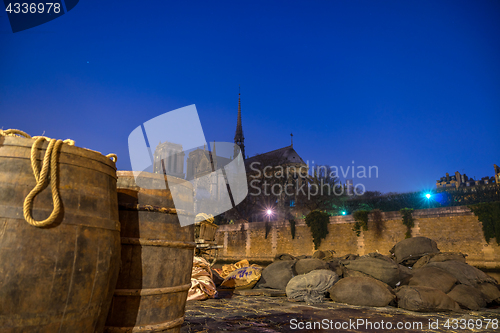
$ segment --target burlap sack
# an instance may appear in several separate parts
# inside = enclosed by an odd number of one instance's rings
[[[343,275],[343,267],[340,263],[340,259],[334,259],[327,262],[329,269],[336,273],[339,277],[342,277]]]
[[[295,259],[297,258],[292,255],[284,253],[280,254],[278,254],[274,257],[273,262],[275,261],[288,260],[297,260]]]
[[[451,291],[446,294],[462,307],[468,309],[477,311],[482,308],[486,307],[487,303],[483,295],[480,291],[473,287],[461,284],[454,287]]]
[[[395,296],[388,285],[376,279],[369,277],[347,277],[340,280],[329,289],[330,298],[335,302],[361,306],[370,306],[377,307],[386,306],[394,300]]]
[[[405,266],[411,266],[415,263],[423,256],[430,253],[438,253],[439,251],[436,242],[428,238],[424,237],[411,237],[403,240],[397,243],[389,252],[393,255],[396,262]]]
[[[313,254],[312,258],[326,260],[324,261],[329,261],[333,259],[336,252],[333,250],[318,250]]]
[[[448,311],[459,310],[460,306],[456,302],[443,292],[438,289],[420,286],[402,286],[395,290],[398,302],[398,307],[401,308],[413,311],[423,312],[434,311]]]
[[[232,264],[223,265],[222,268],[222,273],[219,275],[223,278],[226,278],[230,273],[240,268],[250,266],[249,261],[245,259]]]
[[[296,257],[297,260],[306,259],[310,259],[313,257],[309,255],[301,255]]]
[[[329,270],[314,270],[307,274],[300,275],[296,276],[290,280],[286,287],[286,293],[289,300],[296,301],[304,301],[309,304],[311,304],[323,302],[326,292],[339,280],[339,276],[335,273]]]
[[[368,257],[382,259],[392,263],[395,261],[393,259],[387,256],[383,255],[380,253],[376,252],[372,252],[365,256],[362,257]]]
[[[269,288],[274,289],[285,290],[286,286],[291,278],[295,276],[294,267],[297,260],[288,260],[284,261],[278,261],[274,262],[265,268],[262,272],[261,278],[255,287],[256,288]]]
[[[257,283],[261,276],[262,271],[262,267],[256,265],[252,265],[252,266],[240,268],[230,273],[224,280],[221,284],[222,287],[240,289],[250,289]]]
[[[396,285],[408,275],[406,271],[401,269],[395,262],[384,256],[380,255],[380,257],[367,255],[360,257],[354,260],[342,260],[341,264],[350,271],[359,271],[383,282],[394,288]]]
[[[461,261],[465,263],[466,259],[465,260],[466,255],[461,253],[455,252],[442,252],[438,253],[434,253],[425,255],[418,260],[412,267],[413,269],[417,269],[426,265],[427,263],[432,262],[441,262],[445,261],[454,260]]]
[[[191,279],[191,286],[188,292],[187,301],[196,300],[203,300],[209,298],[214,298],[217,294],[216,288],[214,283],[212,280],[212,272],[210,268],[210,264],[204,259],[200,257],[193,257],[193,263]]]
[[[426,265],[426,267],[436,267],[440,268],[444,270],[457,279],[460,284],[470,285],[474,287],[481,283],[496,283],[496,280],[489,276],[485,273],[478,269],[463,262],[454,260],[439,262],[431,262]]]
[[[321,269],[329,269],[329,265],[324,261],[320,259],[316,259],[310,258],[312,259],[302,259],[297,261],[294,267],[297,274],[298,275],[306,274],[314,270]]]
[[[343,270],[343,276],[344,278],[349,277],[371,277],[370,275],[363,273],[359,271],[353,270],[348,269],[344,267]]]
[[[454,286],[457,282],[457,279],[453,276],[440,268],[436,267],[428,266],[423,267],[412,271],[412,276],[409,280],[408,285],[411,286],[419,286],[430,287],[438,289],[447,294]]]
[[[493,303],[500,304],[500,291],[497,284],[495,283],[481,283],[476,286],[476,287],[485,297],[486,302],[489,303]]]
[[[338,259],[343,260],[354,260],[360,257],[359,256],[358,254],[348,254],[343,256],[338,258]]]

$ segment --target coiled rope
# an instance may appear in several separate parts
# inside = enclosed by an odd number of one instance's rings
[[[37,136],[33,137],[22,131],[14,129],[0,130],[0,136],[19,136],[35,140],[31,148],[31,155],[30,157],[32,169],[36,180],[36,185],[27,196],[24,201],[23,208],[23,214],[26,221],[33,226],[40,227],[46,226],[52,224],[57,218],[61,211],[61,202],[58,187],[58,158],[63,142],[74,147],[75,141],[68,139],[63,141],[49,138],[44,136]],[[50,168],[50,181],[53,204],[54,207],[49,217],[42,221],[36,221],[32,216],[33,199],[49,185],[49,170]],[[37,162],[37,155],[38,145],[44,141],[49,141],[44,157],[41,168]],[[114,154],[109,154],[105,156],[111,158],[116,164],[117,156]]]

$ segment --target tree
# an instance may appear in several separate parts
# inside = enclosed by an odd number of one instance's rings
[[[342,200],[346,195],[333,170],[328,166],[317,166],[306,179],[307,187],[305,191],[298,191],[297,202],[296,206],[305,211],[313,211],[315,210],[332,212],[342,205]]]
[[[322,239],[326,238],[327,234],[329,233],[328,228],[329,220],[329,216],[327,213],[316,211],[311,211],[305,218],[305,223],[309,226],[313,239],[316,251],[320,246]]]

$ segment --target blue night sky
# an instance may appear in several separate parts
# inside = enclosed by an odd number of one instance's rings
[[[28,30],[12,33],[6,13],[0,13],[0,128],[19,128],[33,135],[45,135],[60,139],[73,138],[78,146],[118,155],[117,169],[131,169],[127,141],[131,131],[145,121],[172,110],[192,104],[196,105],[207,140],[232,142],[236,126],[238,89],[241,84],[243,127],[247,154],[251,156],[289,145],[291,131],[294,136],[294,148],[305,161],[337,166],[378,166],[379,178],[354,179],[354,183],[364,183],[367,189],[385,192],[403,192],[435,188],[435,181],[446,173],[460,172],[476,178],[493,175],[493,163],[500,164],[500,0],[468,1],[102,1],[81,0],[75,8],[57,19]]]

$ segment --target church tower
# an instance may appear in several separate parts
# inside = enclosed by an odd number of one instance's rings
[[[239,93],[238,106],[238,112],[237,125],[234,139],[234,143],[239,146],[242,154],[243,159],[245,159],[246,155],[245,156],[244,140],[241,117],[241,93]],[[235,148],[234,156],[233,158],[237,156],[237,152]]]

